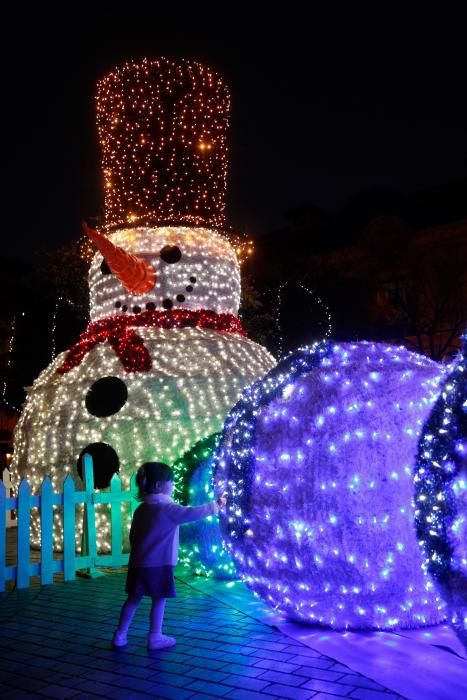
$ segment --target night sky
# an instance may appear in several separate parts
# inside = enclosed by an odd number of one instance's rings
[[[4,114],[3,141],[6,157],[7,200],[2,257],[32,261],[36,252],[66,244],[80,236],[80,220],[99,215],[103,202],[96,129],[94,96],[96,80],[124,59],[159,56],[196,58],[220,70],[231,88],[233,110],[228,197],[228,223],[254,237],[282,227],[287,209],[308,204],[336,213],[354,194],[377,187],[410,192],[466,178],[467,130],[467,56],[460,15],[426,17],[409,22],[406,17],[367,16],[365,25],[355,17],[307,17],[304,10],[251,18],[231,4],[225,17],[216,17],[220,6],[195,5],[189,12],[180,7],[171,14],[153,10],[109,10],[107,17],[79,13],[80,5],[70,6],[65,16],[29,15],[15,18],[5,32],[16,40],[4,55]]]

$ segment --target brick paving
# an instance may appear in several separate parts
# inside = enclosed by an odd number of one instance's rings
[[[80,578],[70,583],[57,583],[47,587],[33,586],[27,590],[0,594],[0,697],[18,700],[34,698],[114,698],[120,700],[151,698],[188,699],[271,700],[276,699],[307,700],[336,700],[342,697],[358,700],[395,700],[401,696],[245,614],[181,581],[177,582],[177,599],[167,601],[164,632],[177,637],[177,645],[167,651],[148,652],[146,648],[150,599],[144,599],[133,623],[125,650],[114,650],[110,643],[124,595],[124,574],[122,570],[94,580]]]

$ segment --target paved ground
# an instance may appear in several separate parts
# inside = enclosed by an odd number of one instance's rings
[[[336,700],[336,696],[364,700],[393,700],[400,697],[376,683],[221,602],[181,582],[177,584],[178,598],[167,604],[165,632],[177,637],[177,646],[170,650],[148,653],[146,649],[149,601],[143,602],[133,624],[129,645],[125,651],[112,649],[110,641],[124,594],[124,571],[93,580],[78,578],[75,582],[6,593],[0,596],[0,697],[20,700],[28,698],[112,698],[124,700],[135,698],[212,699],[222,697],[237,700],[263,700],[275,698],[298,700]]]

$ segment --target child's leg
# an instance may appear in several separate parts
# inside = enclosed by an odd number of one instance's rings
[[[161,635],[166,599],[164,598],[152,598],[152,604],[150,616],[150,633],[152,634]]]
[[[162,634],[162,628],[166,598],[152,598],[152,605],[150,619],[150,631],[148,637],[148,650],[158,650],[171,647],[176,644],[176,639]]]
[[[129,595],[126,601],[122,607],[120,617],[118,628],[119,631],[125,633],[127,632],[132,620],[141,600],[142,596],[133,595]]]

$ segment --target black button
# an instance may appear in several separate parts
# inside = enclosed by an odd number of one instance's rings
[[[85,400],[86,407],[89,413],[98,417],[106,417],[115,414],[120,410],[127,400],[128,396],[128,391],[125,383],[117,377],[109,376],[100,379],[93,383],[86,395]]]
[[[165,262],[169,264],[174,264],[178,262],[181,258],[182,254],[180,250],[177,246],[171,246],[167,245],[161,249],[160,254],[161,259]]]

